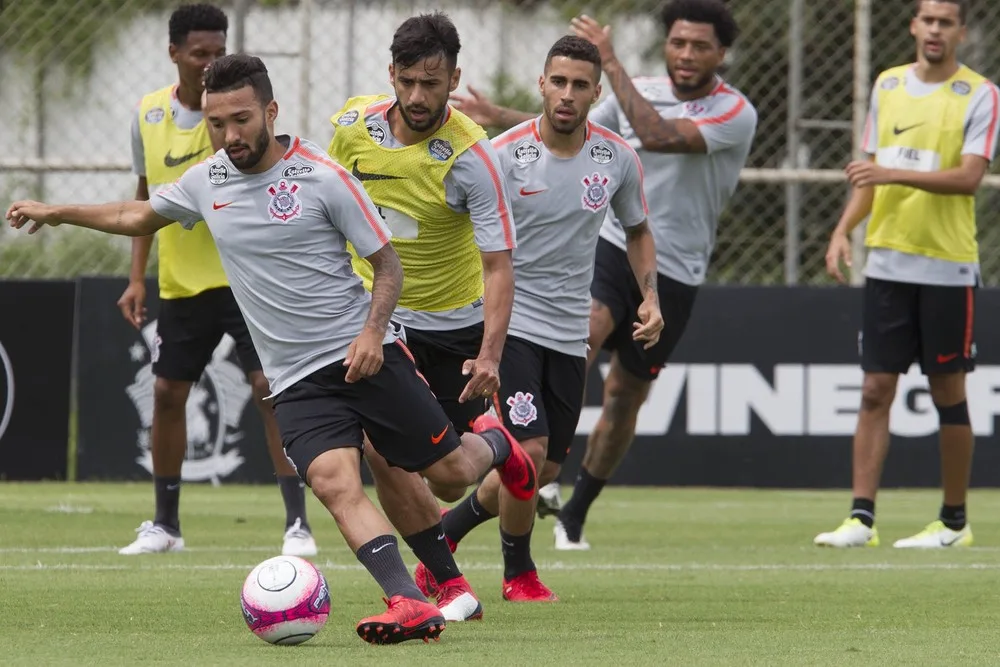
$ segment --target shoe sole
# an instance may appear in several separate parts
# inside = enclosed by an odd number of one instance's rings
[[[427,644],[430,640],[438,641],[446,626],[444,618],[439,616],[431,618],[417,626],[409,628],[397,623],[380,623],[372,622],[360,624],[357,628],[357,633],[362,640],[373,645],[390,645],[412,640],[421,639]]]
[[[515,600],[508,598],[504,593],[503,598],[506,602],[517,603],[551,603],[558,602],[559,598],[554,593],[551,598],[541,599]]]

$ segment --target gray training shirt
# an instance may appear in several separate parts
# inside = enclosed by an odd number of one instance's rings
[[[223,150],[187,171],[173,186],[151,197],[151,205],[158,214],[189,227],[204,219],[217,245],[223,265],[274,394],[279,393],[316,370],[344,359],[350,344],[361,331],[368,316],[370,296],[353,270],[345,244],[349,241],[363,257],[369,256],[390,242],[390,232],[359,181],[329,159],[314,143],[291,137],[287,153],[269,170],[260,174],[243,174],[233,166]],[[390,344],[398,337],[391,324],[383,341]]]
[[[757,113],[752,104],[739,92],[720,79],[712,93],[705,97],[687,101],[678,101],[669,77],[638,77],[633,80],[637,90],[666,119],[688,118],[696,123],[707,145],[707,154],[677,154],[659,153],[645,150],[614,96],[610,96],[591,111],[590,119],[620,134],[638,153],[644,169],[645,191],[650,210],[650,223],[655,239],[660,273],[687,285],[699,285],[704,282],[710,258],[715,245],[718,222],[737,185],[751,147],[757,124]],[[610,214],[600,235],[624,250],[625,234]]]
[[[647,213],[642,186],[642,169],[635,151],[620,137],[596,123],[588,122],[586,141],[578,154],[570,158],[557,157],[547,149],[539,134],[540,118],[516,126],[493,140],[511,196],[513,217],[519,246],[513,254],[515,281],[514,299],[509,334],[568,355],[586,357],[589,325],[590,295],[598,237],[607,211],[611,208],[622,225],[630,228],[645,221]]]

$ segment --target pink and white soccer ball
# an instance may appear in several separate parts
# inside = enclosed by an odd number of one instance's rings
[[[330,611],[330,597],[328,585],[322,573],[310,562],[295,556],[279,556],[263,561],[249,573],[242,588],[241,603],[244,620],[251,631],[260,638],[272,644],[289,645],[300,644],[307,641],[320,631],[326,622]]]

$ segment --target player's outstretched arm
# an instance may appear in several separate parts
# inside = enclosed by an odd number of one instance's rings
[[[33,222],[28,234],[33,234],[46,225],[51,226],[66,224],[92,229],[106,233],[129,236],[143,236],[153,234],[160,229],[172,223],[172,221],[157,214],[148,201],[135,200],[94,205],[50,205],[39,202],[26,200],[13,203],[8,210],[6,216],[12,227],[19,229],[29,222]]]
[[[499,106],[495,104],[485,95],[470,85],[468,87],[469,95],[464,95],[453,93],[450,97],[450,101],[453,107],[467,115],[473,121],[484,127],[492,127],[502,130],[506,130],[522,122],[534,118],[537,114]]]
[[[643,297],[643,301],[638,310],[639,321],[634,324],[633,340],[645,342],[644,348],[648,349],[657,343],[664,324],[659,306],[657,286],[657,263],[654,238],[647,222],[643,222],[637,225],[626,228],[626,250],[628,259]]]

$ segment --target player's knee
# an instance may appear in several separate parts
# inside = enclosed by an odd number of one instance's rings
[[[861,410],[875,412],[889,410],[894,398],[896,385],[894,376],[883,376],[886,374],[869,374],[864,377],[861,395]]]
[[[939,422],[941,426],[969,426],[970,422],[967,400],[963,400],[958,403],[950,405],[944,406],[935,402],[935,406],[939,415]]]
[[[540,471],[538,484],[539,488],[555,481],[559,476],[561,472],[561,464],[546,459]]]
[[[617,380],[611,383],[606,383],[603,416],[612,428],[628,428],[634,425],[640,409],[648,394],[648,384],[635,379],[627,381]]]
[[[531,438],[520,442],[523,449],[531,459],[535,466],[536,470],[540,470],[544,464],[547,454],[548,438]]]
[[[448,486],[437,483],[427,479],[427,485],[435,497],[444,502],[449,503],[457,502],[463,498],[466,492],[467,486]]]
[[[154,405],[157,410],[163,412],[185,412],[186,404],[192,383],[161,378],[156,378],[154,385]]]
[[[444,488],[464,488],[476,482],[481,472],[476,467],[471,457],[467,455],[464,448],[460,447],[436,462],[424,471],[423,475],[437,486]]]
[[[315,496],[332,511],[336,512],[337,508],[350,506],[357,502],[364,494],[360,480],[356,474],[351,474],[350,468],[326,462],[315,461],[308,467],[307,478],[310,486]]]

